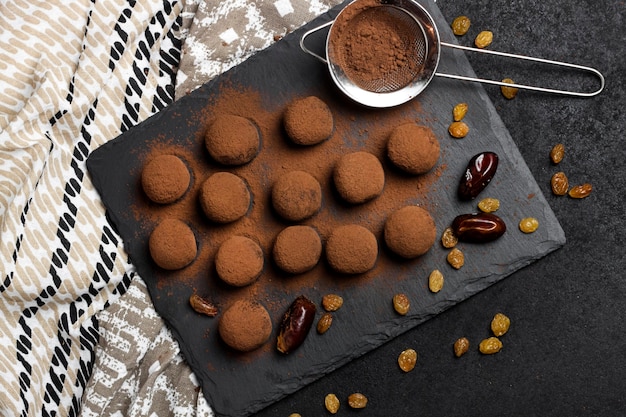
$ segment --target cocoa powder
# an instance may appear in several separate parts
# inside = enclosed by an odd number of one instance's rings
[[[421,71],[419,43],[416,37],[416,23],[407,14],[396,7],[384,4],[379,0],[364,0],[347,6],[338,17],[332,27],[329,38],[329,59],[338,65],[352,82],[365,90],[377,92],[388,92],[397,90],[409,84]]]

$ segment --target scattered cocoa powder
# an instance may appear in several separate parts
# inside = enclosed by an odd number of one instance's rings
[[[380,0],[364,0],[350,5],[341,12],[332,26],[329,39],[329,59],[338,65],[352,82],[365,90],[377,92],[395,91],[409,84],[421,72],[421,66],[415,57],[419,57],[418,43],[415,38],[416,24],[405,12],[396,7],[385,4]]]
[[[168,154],[164,154],[153,158],[147,162],[144,167],[141,176],[142,187],[147,196],[154,202],[161,204],[170,204],[182,197],[189,187],[191,177],[188,169],[184,162],[177,156]]]
[[[387,154],[390,160],[399,168],[410,174],[418,175],[423,174],[431,170],[436,164],[439,158],[440,152],[440,146],[438,141],[431,129],[412,123],[408,123],[397,127],[391,133],[387,146]]]

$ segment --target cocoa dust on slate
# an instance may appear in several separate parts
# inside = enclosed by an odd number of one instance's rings
[[[355,285],[365,285],[391,265],[401,262],[384,248],[382,236],[384,221],[391,212],[408,204],[418,204],[428,210],[436,220],[438,214],[435,207],[429,207],[429,194],[433,185],[441,175],[445,167],[440,158],[439,164],[427,174],[416,176],[408,175],[393,167],[386,157],[386,142],[391,130],[401,124],[422,122],[406,115],[402,108],[388,109],[375,113],[367,113],[367,123],[359,109],[346,109],[337,104],[329,103],[334,116],[335,127],[332,136],[327,140],[315,146],[296,146],[287,138],[282,126],[283,107],[268,108],[258,91],[231,86],[222,88],[221,93],[196,116],[206,128],[216,115],[227,113],[249,118],[257,125],[261,136],[261,146],[258,156],[247,164],[236,167],[220,166],[211,161],[204,147],[203,131],[198,131],[192,146],[182,146],[169,138],[155,138],[147,150],[146,161],[158,154],[175,154],[184,160],[192,173],[192,182],[186,194],[173,205],[153,205],[145,198],[138,197],[133,208],[135,219],[146,231],[151,229],[163,218],[174,217],[185,220],[196,233],[199,247],[197,259],[189,266],[179,271],[157,272],[158,288],[166,292],[169,287],[185,285],[224,308],[237,299],[245,297],[259,300],[265,305],[275,321],[282,315],[285,302],[289,302],[307,288],[314,288],[322,293],[328,290],[340,290]],[[346,224],[359,224],[371,230],[379,241],[379,257],[373,270],[355,277],[341,276],[330,269],[323,256],[318,265],[308,272],[298,275],[290,275],[279,270],[273,263],[271,256],[273,241],[280,231],[292,224],[281,219],[272,209],[270,198],[272,184],[283,174],[296,170],[306,171],[315,177],[322,186],[323,197],[321,210],[314,216],[299,223],[315,228],[324,242],[335,227]],[[332,171],[337,160],[344,154],[359,150],[370,152],[379,158],[385,169],[385,184],[382,195],[362,205],[351,205],[344,203],[333,188]],[[222,225],[209,222],[202,212],[197,198],[203,180],[217,171],[229,171],[244,179],[252,193],[252,205],[246,216],[232,223]],[[265,255],[264,271],[255,283],[243,288],[231,288],[220,282],[215,271],[214,256],[221,243],[234,234],[246,236],[259,243]],[[277,294],[285,299],[275,299]]]

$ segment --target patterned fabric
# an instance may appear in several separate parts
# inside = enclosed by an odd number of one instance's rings
[[[86,171],[85,161],[91,151],[173,102],[175,73],[180,57],[183,2],[175,0],[47,0],[41,1],[3,0],[0,4],[0,375],[3,389],[0,393],[0,414],[17,416],[78,415],[83,391],[92,373],[99,330],[96,314],[118,299],[126,290],[135,274],[124,253],[121,240],[106,220],[104,209]]]

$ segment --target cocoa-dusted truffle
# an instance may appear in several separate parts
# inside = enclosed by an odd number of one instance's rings
[[[275,262],[279,268],[286,272],[294,274],[303,273],[313,268],[319,261],[322,249],[322,245],[320,237],[316,230],[309,226],[301,225],[295,225],[283,229],[277,236],[273,248],[273,257]]]
[[[411,123],[407,123],[396,127],[391,133],[387,145],[387,154],[392,163],[399,168],[407,173],[416,175],[425,173],[431,170],[436,164],[439,158],[440,152],[440,144],[431,129]]]
[[[375,198],[381,194],[384,188],[385,178],[383,167],[377,157],[367,152],[360,151],[343,155],[336,165],[333,174],[333,178],[335,186],[340,196],[349,203],[358,204],[366,202]]]
[[[215,161],[224,165],[242,165],[247,163],[254,159],[259,152],[260,142],[260,136],[257,127],[252,121],[244,117],[228,114],[224,114],[216,117],[209,126],[205,134],[205,146],[210,155]]]
[[[257,279],[262,271],[264,264],[263,252],[260,246],[253,240],[244,236],[232,236],[221,244],[215,256],[215,266],[219,277],[227,283],[234,286],[241,287],[251,284]]]
[[[237,351],[248,352],[256,349],[262,346],[270,337],[272,330],[272,324],[270,316],[266,308],[257,302],[249,300],[241,299],[236,301],[225,310],[220,319],[218,326],[218,331],[223,341],[229,346]]]
[[[377,240],[373,233],[364,227],[356,224],[342,225],[333,230],[326,243],[326,255],[328,262],[333,269],[339,273],[352,274],[364,273],[372,269],[376,262],[378,254],[378,245]]]
[[[193,232],[189,226],[181,220],[171,218],[161,221],[152,232],[149,238],[149,251],[152,258],[157,265],[164,269],[171,270],[176,270],[181,269],[193,262],[197,254],[197,246],[195,236]]]
[[[285,110],[283,118],[283,123],[286,133],[293,142],[299,145],[314,145],[328,139],[332,134],[334,127],[333,115],[326,103],[316,96],[310,96],[303,98],[294,100],[289,104]]]
[[[390,215],[385,222],[384,229],[384,237],[386,245],[395,253],[405,258],[414,258],[423,255],[431,248],[435,241],[436,237],[436,227],[433,219],[429,213],[424,209],[418,206],[406,206],[397,210]]]
[[[243,179],[236,175],[228,172],[217,172],[206,179],[203,183],[200,190],[199,197],[201,206],[204,212],[209,219],[215,222],[222,223],[228,223],[239,219],[247,213],[250,205],[251,198],[249,189]]]
[[[286,220],[293,221],[299,221],[311,217],[321,209],[322,195],[321,184],[309,173],[302,171],[292,171],[281,176],[274,184],[271,192],[272,204],[277,213]]]
[[[184,162],[179,157],[169,154],[164,154],[156,157],[147,162],[142,171],[141,178],[142,187],[148,198],[154,202],[161,204],[169,204],[174,202],[184,195],[189,187],[191,176],[189,170]]]

